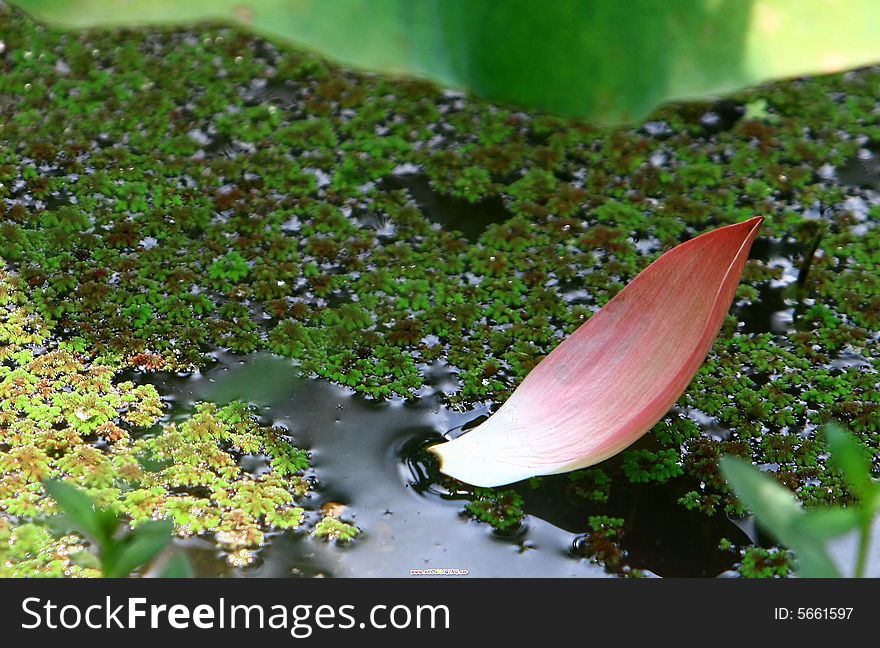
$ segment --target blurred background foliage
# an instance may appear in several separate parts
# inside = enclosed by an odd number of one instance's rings
[[[16,0],[12,3],[55,26],[74,28],[193,23],[207,20],[242,25],[263,35],[313,48],[340,62],[382,72],[419,76],[493,100],[610,123],[639,120],[665,101],[720,94],[774,78],[838,71],[880,61],[880,40],[875,37],[880,21],[880,4],[873,0],[630,0],[547,0],[540,2],[477,0],[340,0],[325,2],[314,0],[158,0],[135,2],[122,0]]]

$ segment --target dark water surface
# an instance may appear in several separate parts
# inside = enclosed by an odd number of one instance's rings
[[[660,576],[716,576],[731,568],[735,555],[717,549],[721,537],[747,543],[743,530],[722,516],[709,517],[687,511],[675,501],[695,485],[672,481],[660,487],[613,483],[609,502],[598,507],[573,496],[566,475],[545,478],[543,487],[534,491],[524,483],[515,487],[525,501],[526,517],[521,529],[502,535],[462,513],[466,498],[440,486],[436,467],[426,460],[423,448],[450,431],[454,437],[468,423],[489,413],[485,408],[462,413],[443,407],[431,393],[416,401],[372,402],[328,382],[300,378],[292,361],[262,353],[241,357],[217,353],[217,363],[205,372],[188,376],[160,373],[140,377],[154,384],[170,405],[170,420],[185,418],[197,401],[246,400],[257,406],[265,422],[287,427],[298,446],[310,450],[316,489],[303,505],[312,521],[318,520],[320,506],[330,502],[346,505],[342,518],[364,530],[350,546],[342,547],[310,537],[305,531],[275,533],[250,567],[231,567],[209,539],[184,540],[199,576],[266,576],[409,577],[409,569],[442,568],[467,569],[472,577],[605,577],[605,570],[577,553],[590,515],[605,514],[625,518],[623,548],[632,567]]]
[[[468,241],[475,242],[490,224],[504,222],[513,215],[506,208],[501,198],[496,196],[473,202],[447,195],[433,189],[427,176],[420,173],[399,173],[383,179],[380,188],[389,191],[405,189],[424,216],[431,221],[439,224],[445,230],[461,232]]]

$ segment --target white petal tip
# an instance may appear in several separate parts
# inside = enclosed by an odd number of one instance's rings
[[[431,446],[427,449],[439,459],[441,472],[458,480],[477,487],[493,487],[506,485],[535,476],[537,472],[534,466],[526,466],[489,460],[484,453],[474,451],[473,444],[463,444],[452,441]]]

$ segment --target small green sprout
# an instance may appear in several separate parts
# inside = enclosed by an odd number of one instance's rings
[[[49,480],[44,483],[45,490],[55,501],[66,519],[55,521],[56,525],[70,528],[88,538],[95,546],[97,554],[83,552],[77,555],[79,563],[90,562],[92,567],[99,567],[103,576],[107,578],[123,578],[152,563],[169,545],[173,537],[174,528],[172,522],[167,520],[155,520],[144,523],[134,529],[122,531],[122,519],[113,511],[95,506],[87,495],[68,483],[58,480]],[[181,577],[190,575],[190,570],[185,558],[179,556],[166,564],[162,576]]]
[[[797,557],[800,575],[804,577],[841,577],[840,572],[827,551],[826,542],[835,537],[859,530],[859,547],[854,577],[865,577],[872,521],[880,509],[880,484],[871,477],[871,465],[865,447],[839,425],[830,423],[825,429],[826,439],[834,462],[841,472],[847,486],[858,501],[858,506],[842,507],[826,507],[804,510],[794,495],[775,480],[748,462],[734,456],[726,456],[721,459],[721,471],[738,498],[753,512],[759,525],[781,543],[791,549]]]

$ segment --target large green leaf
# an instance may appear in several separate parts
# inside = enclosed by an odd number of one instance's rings
[[[537,1],[485,0],[15,0],[17,4],[39,18],[64,27],[191,23],[208,19],[241,24],[260,33],[316,49],[343,63],[380,71],[421,76],[495,100],[610,122],[636,120],[666,100],[718,94],[776,77],[833,71],[880,61],[880,3],[875,0],[545,0]]]

